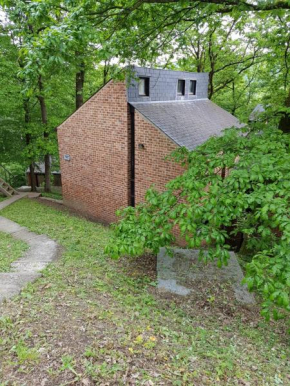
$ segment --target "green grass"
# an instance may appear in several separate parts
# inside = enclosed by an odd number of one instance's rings
[[[0,196],[0,202],[1,202],[7,199],[7,197],[5,196]]]
[[[283,322],[269,325],[259,316],[258,309],[251,310],[232,304],[225,299],[219,306],[204,299],[177,299],[158,295],[150,277],[135,271],[125,261],[117,262],[108,259],[103,251],[110,234],[109,229],[56,210],[31,200],[24,199],[4,209],[1,214],[37,233],[43,233],[58,241],[63,248],[62,258],[47,267],[42,278],[27,287],[20,296],[0,308],[0,378],[3,384],[20,385],[40,384],[45,378],[48,384],[59,385],[76,384],[161,385],[286,385],[290,383],[289,340]]]
[[[51,193],[42,192],[41,195],[42,197],[46,197],[54,199],[61,200],[63,199],[62,194],[58,193],[55,192]]]
[[[13,237],[7,234],[0,232],[0,272],[6,272],[10,271],[10,266],[12,262],[20,258],[28,248],[27,244],[19,240],[14,239]],[[0,280],[0,284],[1,286],[1,282]]]

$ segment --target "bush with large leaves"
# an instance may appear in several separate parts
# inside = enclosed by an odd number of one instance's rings
[[[290,224],[289,209],[290,187],[290,137],[275,128],[265,125],[259,128],[227,129],[222,137],[212,138],[192,152],[182,148],[173,154],[172,158],[186,167],[184,173],[168,183],[164,192],[159,192],[152,187],[147,193],[145,203],[140,204],[135,208],[129,207],[119,212],[121,219],[117,224],[113,225],[114,233],[107,251],[111,256],[116,258],[121,255],[140,255],[147,250],[157,253],[160,247],[168,247],[175,242],[176,229],[178,229],[188,248],[199,248],[203,259],[216,259],[219,266],[226,264],[229,257],[230,239],[241,231],[244,239],[242,250],[246,252],[248,259],[246,266],[246,280],[249,288],[258,290],[264,298],[263,313],[268,319],[273,312],[274,318],[278,318],[290,310],[289,300],[290,278]]]

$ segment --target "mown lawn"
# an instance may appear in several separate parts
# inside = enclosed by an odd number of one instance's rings
[[[10,266],[12,262],[18,259],[23,256],[24,252],[26,251],[28,247],[27,244],[19,240],[14,239],[13,237],[7,234],[0,232],[0,272],[7,272],[10,270]],[[0,284],[1,286],[1,282],[0,280]]]
[[[0,202],[1,202],[7,199],[7,197],[0,195]]]
[[[284,323],[268,324],[260,317],[258,306],[251,309],[239,306],[231,299],[223,298],[216,300],[211,294],[212,289],[204,284],[205,290],[192,297],[180,299],[157,293],[152,277],[143,274],[137,263],[128,264],[125,259],[118,262],[108,259],[103,253],[110,231],[104,227],[28,199],[24,199],[1,211],[2,215],[38,233],[44,233],[59,242],[64,249],[60,259],[45,269],[43,277],[33,284],[28,285],[21,295],[0,307],[0,385],[50,386],[67,385],[235,385],[290,385],[289,340]]]

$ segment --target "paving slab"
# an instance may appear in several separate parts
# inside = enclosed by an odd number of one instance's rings
[[[7,273],[0,273],[0,303],[4,300],[16,295],[20,293],[23,288],[30,282],[32,282],[41,276],[41,271],[51,262],[57,258],[59,247],[56,242],[45,235],[39,235],[12,221],[0,216],[0,231],[9,234],[15,238],[26,242],[29,246],[29,248],[26,252],[23,257],[15,261],[11,265],[11,272]]]
[[[40,199],[46,201],[57,203],[63,205],[63,200],[59,199],[55,199],[48,197],[42,197],[41,195]]]
[[[41,193],[37,192],[29,192],[27,196],[29,197],[27,198],[37,198],[41,196]]]
[[[3,232],[11,234],[23,230],[21,229],[25,229],[23,227],[16,223],[7,219],[5,220],[7,221],[0,221],[0,231]],[[3,220],[5,218],[0,216]]]
[[[9,272],[7,273],[1,273],[1,286],[4,284],[8,286],[11,285],[9,286],[21,287],[34,280],[41,276],[41,274],[39,273],[27,273]]]
[[[29,273],[29,274],[37,272],[39,272],[45,268],[48,264],[50,262],[40,261],[29,261],[29,262],[25,260],[26,261],[17,261],[12,263],[11,266],[13,270],[13,271],[18,272],[25,273],[23,274]],[[0,284],[1,282],[1,272],[0,274]],[[1,293],[1,289],[0,291]]]
[[[236,300],[245,304],[255,304],[255,300],[253,294],[249,293],[247,286],[241,283],[244,276],[236,256],[234,252],[230,252],[230,258],[227,266],[218,269],[216,261],[210,262],[206,264],[198,258],[199,254],[198,250],[174,248],[172,257],[167,254],[165,248],[161,248],[157,258],[157,266],[158,288],[163,291],[168,291],[180,295],[189,295],[194,288],[194,281],[207,281],[228,282],[231,284]]]

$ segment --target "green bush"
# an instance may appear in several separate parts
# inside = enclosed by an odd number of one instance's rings
[[[9,183],[15,188],[19,187],[23,185],[26,185],[26,177],[25,175],[26,169],[25,165],[23,165],[16,163],[11,163],[2,165],[7,169],[11,176],[11,181],[6,181]],[[8,179],[1,167],[0,168],[0,177],[4,179]]]
[[[290,222],[289,213],[290,179],[289,136],[274,128],[265,125],[259,128],[227,129],[223,136],[218,138],[214,137],[190,153],[182,147],[172,155],[173,159],[186,167],[184,173],[168,183],[165,192],[159,193],[153,187],[146,193],[146,201],[135,208],[128,207],[119,213],[121,220],[114,226],[114,235],[107,249],[108,254],[116,258],[121,255],[139,255],[148,249],[157,253],[162,246],[168,247],[175,242],[173,227],[178,227],[189,248],[199,248],[201,257],[205,259],[216,259],[219,266],[226,264],[229,257],[230,239],[241,231],[244,236],[243,248],[251,258],[246,264],[246,281],[250,289],[259,291],[263,297],[263,313],[268,319],[271,314],[278,319],[289,310],[290,266]],[[230,170],[229,176],[224,177],[224,170]],[[205,248],[209,253],[204,253]]]

